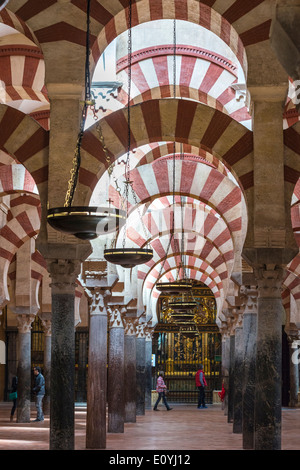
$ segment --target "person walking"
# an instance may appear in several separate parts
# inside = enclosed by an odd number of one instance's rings
[[[207,408],[206,404],[205,403],[205,388],[207,385],[205,378],[205,376],[203,370],[203,365],[199,365],[199,369],[196,373],[195,378],[196,386],[198,389],[198,404],[197,408],[199,409],[203,408]]]
[[[35,368],[34,366],[34,374],[35,376],[33,392],[36,394],[36,400],[37,418],[33,421],[42,421],[44,420],[44,416],[42,407],[42,403],[45,393],[45,380],[43,375],[42,375],[40,367],[36,366]]]
[[[13,403],[10,415],[10,419],[11,423],[13,421],[13,417],[16,409],[17,403],[17,390],[18,380],[17,376],[14,376],[12,380],[12,390],[10,394],[11,400],[12,398]]]
[[[161,399],[163,399],[163,401],[168,411],[173,409],[169,406],[165,395],[167,388],[163,378],[164,376],[164,372],[160,370],[159,375],[157,381],[156,390],[158,393],[159,394],[156,402],[153,409],[155,411],[159,411],[157,408],[158,405]]]

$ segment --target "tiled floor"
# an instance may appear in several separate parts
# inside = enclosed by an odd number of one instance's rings
[[[242,450],[242,435],[232,433],[232,424],[227,422],[227,418],[219,405],[212,405],[204,410],[199,410],[193,405],[178,405],[174,404],[172,410],[168,412],[161,406],[159,413],[148,409],[144,416],[138,416],[136,423],[126,423],[124,433],[120,434],[107,433],[107,450],[219,450]],[[0,450],[49,450],[49,418],[47,415],[44,422],[16,423],[9,420],[11,403],[0,403]],[[294,409],[285,408],[282,412],[282,450],[300,450],[300,408]],[[75,450],[85,450],[86,410],[85,406],[76,406],[75,417]],[[35,409],[33,403],[32,410],[32,420],[35,419]]]

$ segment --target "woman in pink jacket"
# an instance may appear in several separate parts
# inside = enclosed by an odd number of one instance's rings
[[[153,409],[156,411],[160,411],[157,408],[158,405],[161,399],[163,399],[163,401],[168,411],[172,409],[168,404],[166,398],[165,393],[167,389],[163,378],[164,376],[164,372],[162,371],[160,372],[159,373],[159,378],[158,376],[156,390],[159,393],[158,398],[155,404]]]

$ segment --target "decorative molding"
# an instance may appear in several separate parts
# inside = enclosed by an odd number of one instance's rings
[[[182,55],[196,57],[216,64],[232,73],[233,75],[237,76],[237,66],[224,57],[211,51],[198,47],[187,45],[176,45],[176,55]],[[131,60],[132,65],[142,60],[143,60],[164,55],[174,55],[174,45],[160,45],[139,50],[132,53]],[[128,67],[128,57],[126,56],[117,60],[116,68],[116,72],[119,73]]]

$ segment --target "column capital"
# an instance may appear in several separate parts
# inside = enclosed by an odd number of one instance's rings
[[[244,312],[244,314],[252,314],[256,315],[257,313],[257,307],[258,289],[256,285],[252,285],[254,286],[241,286],[241,291],[242,289],[246,297],[246,302]]]
[[[63,294],[64,293],[69,293],[74,291],[76,284],[76,280],[80,272],[81,268],[81,261],[72,259],[47,259],[47,265],[50,276],[53,281],[49,284],[52,288],[52,292]]]
[[[89,297],[90,315],[107,315],[107,310],[106,306],[107,302],[107,299],[110,298],[111,293],[109,290],[99,287],[95,287],[91,288],[87,288],[89,293]]]
[[[44,329],[44,335],[47,336],[51,336],[51,320],[49,319],[41,319],[42,325]]]
[[[124,328],[123,317],[124,313],[125,313],[122,305],[116,305],[109,307],[108,311],[109,315],[109,328]]]
[[[264,267],[256,268],[255,271],[258,284],[258,290],[260,298],[281,298],[281,292],[283,276],[284,272],[283,268],[275,265],[274,269]]]
[[[18,326],[17,326],[19,334],[20,333],[24,333],[22,334],[30,333],[30,332],[32,328],[32,324],[35,318],[35,315],[31,314],[18,314],[17,317]]]
[[[125,315],[124,320],[125,335],[130,336],[135,336],[136,334],[136,328],[138,321],[138,319],[137,318],[133,318],[127,317]]]

